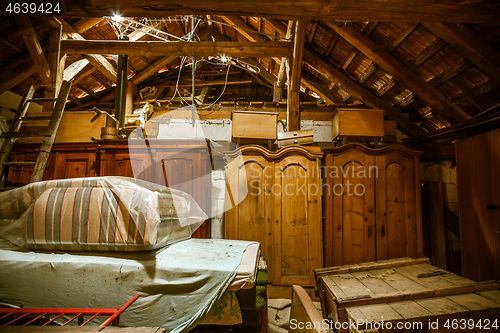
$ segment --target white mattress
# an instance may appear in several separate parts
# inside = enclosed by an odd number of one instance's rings
[[[255,286],[259,259],[260,255],[260,243],[256,243],[248,246],[246,250],[243,255],[237,274],[233,280],[227,290],[236,291],[242,289],[250,289]]]
[[[124,314],[120,322],[126,326],[134,325],[169,327],[171,320],[188,311],[204,297],[217,285],[212,282],[217,276],[224,275],[234,267],[233,272],[238,272],[233,279],[219,285],[229,286],[210,298],[216,301],[225,290],[251,289],[255,284],[260,247],[260,243],[226,240],[212,240],[192,239],[180,242],[156,251],[120,253],[106,252],[67,253],[25,251],[0,237],[0,298],[7,303],[14,304],[21,302],[27,307],[81,307],[112,308],[124,303],[137,292],[142,295]],[[202,314],[209,310],[210,305]],[[235,260],[235,265],[229,264]]]

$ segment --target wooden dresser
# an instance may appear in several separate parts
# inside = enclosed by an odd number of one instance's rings
[[[226,191],[225,238],[256,241],[261,242],[263,255],[267,258],[270,282],[274,285],[290,285],[315,286],[313,270],[323,265],[322,247],[321,200],[321,188],[320,165],[321,153],[313,152],[302,146],[288,146],[274,153],[260,146],[246,145],[227,157],[237,157],[241,151],[242,157],[229,164],[226,170],[226,176],[230,189],[238,189],[238,191]],[[232,202],[239,204],[232,208]],[[247,196],[241,201],[242,194]]]
[[[44,176],[44,180],[102,176],[118,176],[133,177],[181,190],[191,195],[205,212],[210,216],[211,202],[211,163],[206,140],[149,140],[149,147],[144,146],[144,141],[115,140],[111,141],[106,140],[95,143],[55,143]],[[29,183],[32,167],[26,166],[10,167],[6,186],[19,186]],[[24,161],[32,161],[36,159],[37,154],[33,152],[40,146],[31,144],[20,144],[15,146],[15,160]],[[206,238],[210,233],[206,222],[192,236],[199,238]]]
[[[326,150],[323,169],[324,179],[323,193],[324,199],[325,229],[325,267],[402,257],[418,257],[423,255],[419,166],[419,153],[397,145],[388,146],[382,149],[371,149],[359,144],[350,144],[338,148]]]

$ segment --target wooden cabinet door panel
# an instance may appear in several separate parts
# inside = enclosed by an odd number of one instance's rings
[[[275,269],[271,271],[280,285],[287,285],[298,284],[304,286],[311,286],[315,285],[313,270],[322,267],[322,234],[320,225],[321,217],[321,200],[320,173],[317,161],[312,161],[302,156],[288,156],[275,164],[275,183],[272,190],[277,201],[278,197],[281,204],[274,204],[275,217],[279,219],[274,225],[273,237],[274,247],[274,261]]]
[[[324,171],[328,173],[324,191],[326,200],[325,205],[332,208],[327,214],[327,222],[325,226],[325,263],[326,267],[371,261],[376,259],[375,244],[376,235],[375,226],[375,202],[374,189],[376,173],[374,166],[374,157],[357,151],[351,151],[339,156],[331,157],[332,163]]]
[[[80,152],[73,153],[56,153],[56,164],[54,168],[54,173],[52,179],[66,179],[71,178],[92,177],[96,177],[96,169],[95,165],[96,161],[96,157],[95,152],[90,153]]]
[[[272,205],[273,200],[271,191],[273,172],[273,164],[261,156],[244,156],[238,163],[231,164],[231,167],[226,169],[226,176],[229,182],[233,182],[227,187],[233,189],[230,193],[226,190],[226,207],[233,207],[225,214],[226,218],[225,238],[260,242],[262,254],[266,256],[269,263],[271,263],[272,257],[271,250],[270,229],[273,222]],[[234,207],[229,204],[232,202],[240,203]]]
[[[414,158],[410,158],[398,153],[394,152],[375,157],[379,173],[376,186],[377,222],[377,260],[389,259],[408,256],[413,257],[423,256],[420,210],[420,188],[418,180],[418,167]]]
[[[192,196],[203,211],[209,216],[211,215],[211,193],[212,189],[211,182],[211,168],[208,164],[207,153],[205,149],[193,149],[185,152],[168,151],[157,150],[155,153],[155,171],[154,182],[160,184],[182,191]],[[196,238],[206,238],[207,227],[207,221],[192,236]]]

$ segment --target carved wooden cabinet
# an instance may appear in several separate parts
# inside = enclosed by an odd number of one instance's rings
[[[270,283],[277,285],[294,285],[311,286],[315,285],[313,270],[322,267],[323,260],[322,251],[321,193],[320,160],[323,154],[310,152],[306,147],[296,146],[286,147],[276,152],[272,152],[260,146],[247,145],[228,156],[235,157],[241,152],[242,157],[229,163],[225,173],[230,191],[226,191],[225,238],[232,239],[259,241],[262,246],[262,252],[267,258]]]
[[[121,176],[137,178],[159,184],[163,184],[183,191],[191,195],[205,212],[210,216],[211,204],[211,165],[208,147],[206,140],[149,140],[147,144],[140,140],[118,140],[114,141],[99,141],[99,143],[58,143],[54,144],[43,180],[101,176]],[[29,183],[33,167],[27,166],[10,167],[6,186],[19,186]],[[15,160],[22,161],[35,161],[37,156],[35,150],[39,149],[39,145],[27,144],[20,144],[15,147]],[[210,233],[206,221],[192,236],[205,239]]]
[[[211,173],[212,169],[210,161],[209,149],[205,140],[150,140],[146,143],[142,140],[119,140],[110,142],[103,142],[99,148],[100,174],[104,176],[122,176],[133,177],[168,186],[185,192],[191,195],[206,214],[210,216],[211,204]],[[210,233],[208,220],[194,233],[192,237],[206,238]]]
[[[97,153],[98,145],[94,143],[60,143],[54,145],[51,152],[43,180],[62,179],[84,177],[94,177],[99,175],[98,165],[96,151]],[[10,166],[6,186],[21,186],[29,183],[34,166]],[[36,151],[40,149],[40,144],[19,144],[14,147],[14,161],[35,161],[38,155]]]
[[[423,255],[420,191],[419,162],[420,152],[412,151],[401,146],[392,145],[382,149],[371,149],[355,143],[338,148],[326,150],[325,160],[323,172],[325,181],[323,189],[325,213],[325,267],[404,257],[418,257]]]

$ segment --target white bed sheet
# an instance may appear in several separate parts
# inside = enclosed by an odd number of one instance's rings
[[[232,290],[252,288],[255,283],[260,247],[259,243],[224,240],[199,240],[193,239],[177,243],[192,244],[196,251],[180,251],[187,260],[174,260],[176,250],[164,250],[129,253],[81,253],[34,252],[23,250],[9,242],[0,238],[0,297],[4,301],[14,304],[22,302],[25,307],[66,307],[115,308],[121,306],[136,292],[142,296],[121,316],[121,323],[127,326],[158,326],[167,327],[173,317],[180,315],[178,307],[189,309],[197,303],[196,299],[176,298],[177,305],[171,305],[173,299],[169,298],[170,293],[184,293],[178,289],[186,288],[186,296],[198,293],[205,294],[202,284],[209,280],[216,271],[226,269],[226,260],[233,258],[240,250],[239,268],[235,277],[226,284]],[[199,263],[198,273],[188,269],[181,275],[181,285],[172,278],[168,268],[173,266],[176,273],[181,261]],[[163,308],[169,306],[173,307],[168,315]],[[232,247],[244,248],[233,253]],[[211,252],[218,253],[215,257]]]

